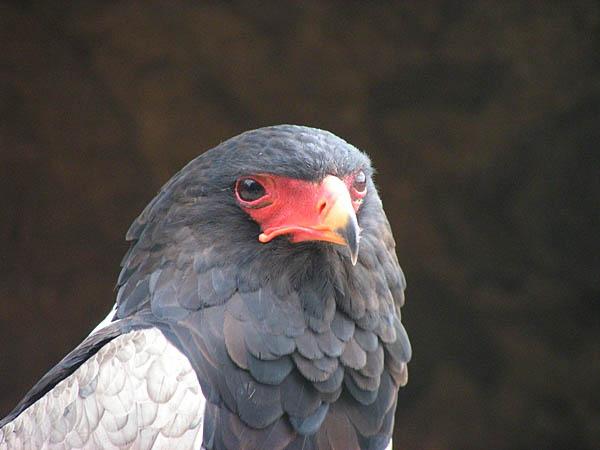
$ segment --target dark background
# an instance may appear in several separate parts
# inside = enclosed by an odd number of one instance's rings
[[[598,1],[532,2],[524,0],[500,2],[239,2],[225,3],[182,1],[0,2],[0,416],[8,412],[33,383],[91,330],[112,306],[119,261],[128,247],[123,238],[128,226],[165,181],[192,157],[239,132],[269,124],[298,123],[329,129],[370,153],[379,173],[377,178],[398,245],[397,252],[409,282],[403,317],[415,348],[408,386],[400,392],[395,439],[396,449],[591,449],[600,442],[600,17]]]

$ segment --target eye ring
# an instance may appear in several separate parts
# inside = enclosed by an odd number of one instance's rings
[[[365,173],[362,170],[355,174],[353,181],[352,182],[352,187],[355,191],[357,194],[362,196],[366,194],[367,184],[367,178]]]
[[[267,194],[265,187],[258,181],[253,178],[249,177],[242,177],[236,181],[235,187],[235,191],[236,195],[241,202],[246,203],[252,203],[256,202],[266,196]]]

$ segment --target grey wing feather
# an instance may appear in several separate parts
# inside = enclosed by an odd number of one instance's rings
[[[195,373],[186,357],[166,339],[160,330],[151,328],[131,331],[113,339],[82,364],[70,375],[0,429],[0,450],[17,449],[70,449],[74,448],[91,449],[200,449],[205,402]]]

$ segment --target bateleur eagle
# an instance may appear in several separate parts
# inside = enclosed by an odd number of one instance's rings
[[[193,160],[170,180],[133,223],[126,236],[131,245],[122,262],[115,307],[106,319],[77,347],[43,377],[9,415],[0,422],[0,449],[84,448],[137,449],[390,449],[398,389],[406,383],[411,347],[400,318],[405,280],[395,255],[395,243],[372,178],[371,163],[365,154],[330,132],[306,127],[283,125],[250,131],[228,140]]]

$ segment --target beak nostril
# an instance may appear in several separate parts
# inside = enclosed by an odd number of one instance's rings
[[[326,200],[325,199],[321,199],[323,200],[320,200],[317,206],[317,208],[319,215],[322,215],[326,208],[327,204]]]

